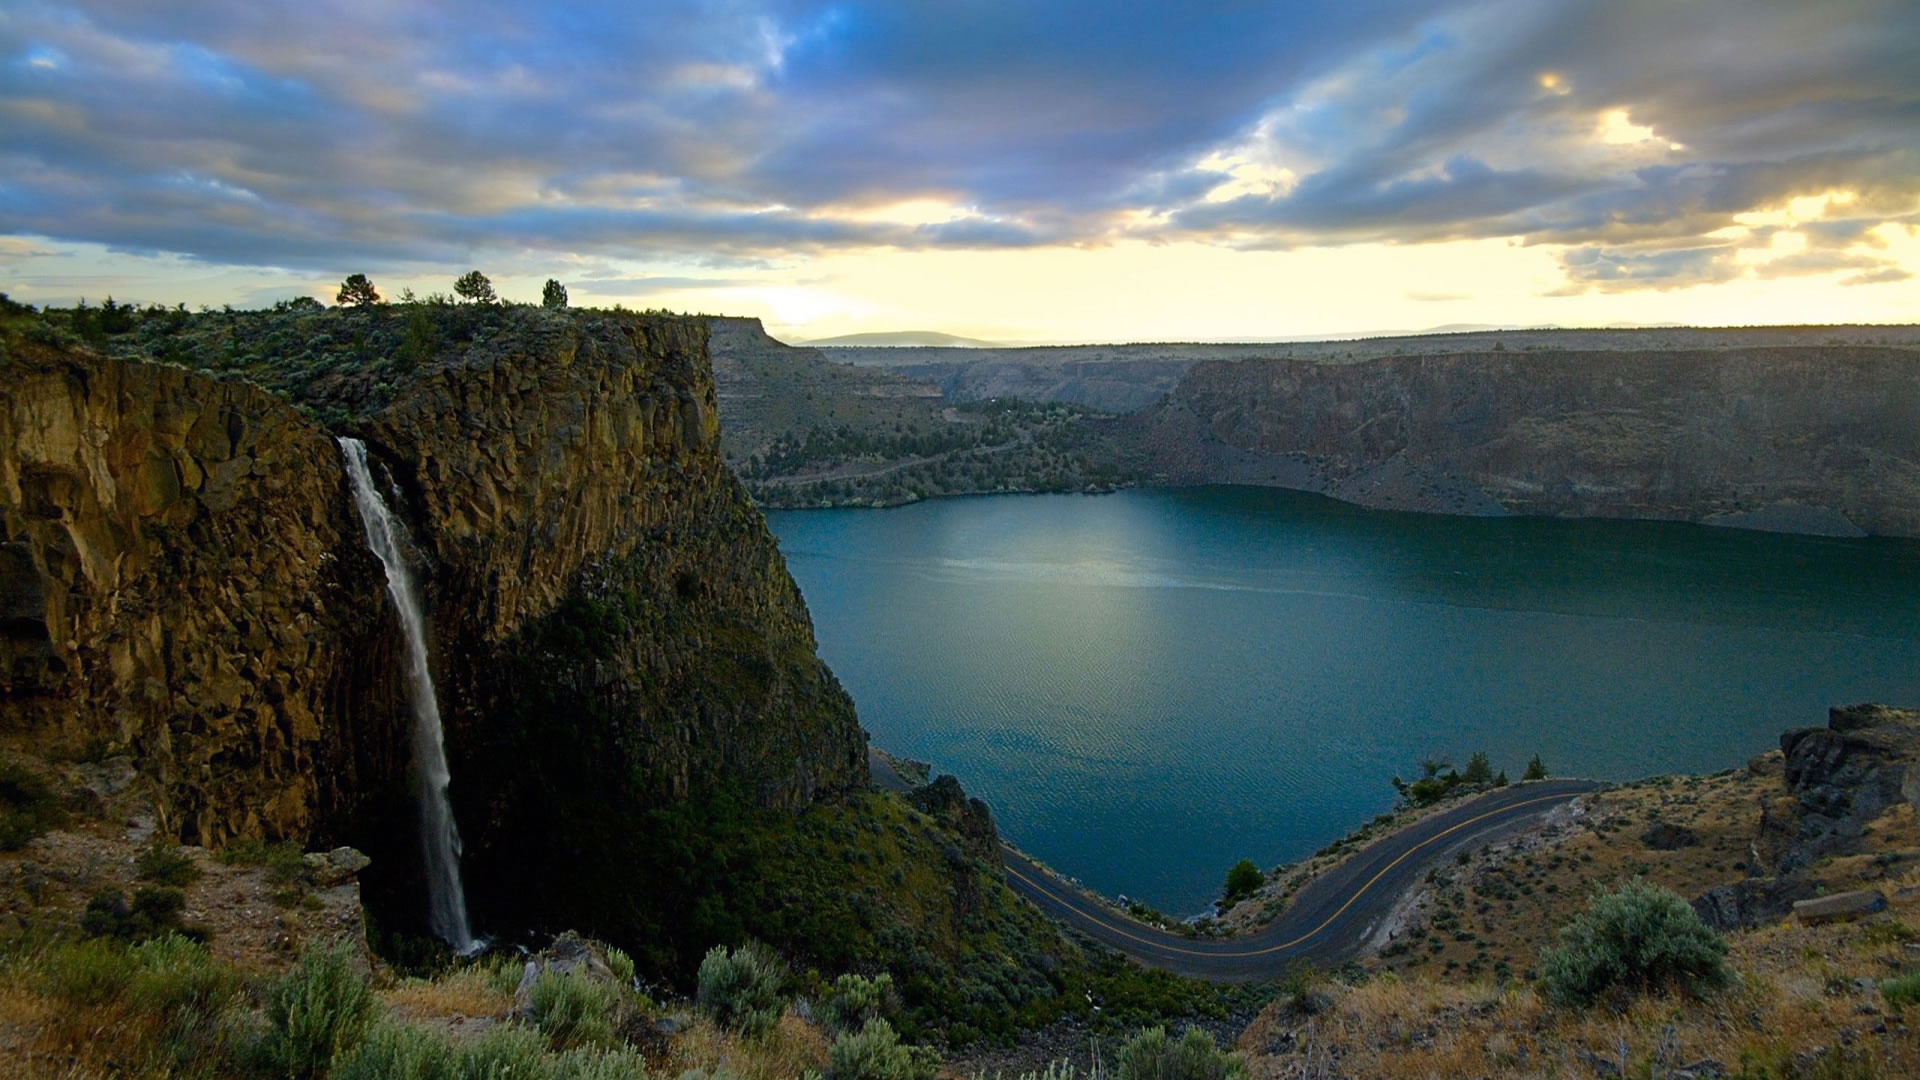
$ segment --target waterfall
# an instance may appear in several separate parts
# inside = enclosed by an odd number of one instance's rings
[[[387,587],[403,627],[407,654],[407,689],[414,715],[413,738],[414,759],[420,775],[419,808],[429,899],[429,924],[434,933],[464,955],[476,946],[468,921],[459,865],[461,846],[448,795],[449,774],[436,695],[428,665],[424,620],[400,542],[405,525],[394,517],[375,486],[368,467],[366,447],[359,439],[339,438],[368,546],[385,568]]]

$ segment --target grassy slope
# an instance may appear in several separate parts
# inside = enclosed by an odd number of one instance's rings
[[[1729,936],[1730,964],[1742,979],[1736,988],[1706,1001],[1661,996],[1584,1010],[1553,1007],[1536,988],[1538,957],[1595,891],[1638,876],[1689,897],[1745,877],[1763,805],[1779,814],[1785,791],[1775,753],[1757,759],[1755,767],[1702,777],[1655,777],[1589,797],[1579,815],[1541,831],[1471,853],[1437,870],[1403,905],[1396,940],[1366,964],[1367,976],[1324,983],[1312,1011],[1276,1004],[1249,1028],[1242,1040],[1256,1077],[1309,1075],[1335,1061],[1341,1074],[1367,1077],[1596,1075],[1607,1063],[1631,1076],[1661,1075],[1707,1059],[1748,1078],[1920,1076],[1920,1042],[1908,1028],[1915,1018],[1881,997],[1878,982],[1920,969],[1920,835],[1911,804],[1896,804],[1873,822],[1858,848],[1820,861],[1811,871],[1823,892],[1878,888],[1890,899],[1889,911],[1864,922],[1807,927],[1790,920]],[[1699,842],[1661,851],[1645,842],[1649,828],[1662,823],[1690,830]]]

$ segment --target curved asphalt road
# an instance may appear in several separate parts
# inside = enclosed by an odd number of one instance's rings
[[[1553,779],[1502,788],[1425,819],[1371,845],[1300,889],[1287,911],[1252,935],[1222,940],[1191,940],[1119,917],[1086,898],[1010,846],[1001,846],[1009,884],[1051,917],[1141,963],[1191,977],[1226,982],[1246,982],[1278,978],[1293,961],[1304,959],[1324,967],[1358,955],[1404,892],[1433,862],[1460,850],[1531,826],[1550,810],[1604,786],[1593,781]]]

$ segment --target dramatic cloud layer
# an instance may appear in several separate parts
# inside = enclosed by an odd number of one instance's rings
[[[1335,4],[945,0],[885,4],[754,0],[527,4],[102,0],[26,2],[0,11],[0,232],[235,264],[317,268],[454,264],[479,251],[689,259],[730,267],[783,255],[883,248],[979,250],[1188,241],[1243,249],[1508,238],[1554,247],[1567,292],[1667,289],[1721,280],[1843,273],[1853,286],[1901,283],[1910,273],[1887,253],[1889,232],[1920,223],[1920,14],[1911,0],[1546,0],[1353,0]]]

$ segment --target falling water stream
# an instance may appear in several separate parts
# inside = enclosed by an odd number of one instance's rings
[[[450,777],[436,695],[428,665],[423,616],[399,541],[405,525],[394,517],[375,486],[368,467],[366,447],[359,439],[339,438],[368,546],[385,568],[388,591],[399,614],[407,647],[407,687],[414,714],[414,754],[420,777],[419,808],[430,905],[429,924],[434,933],[464,954],[476,945],[469,924],[460,873],[460,841],[447,793]]]

